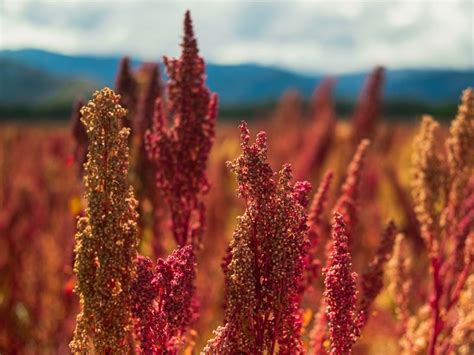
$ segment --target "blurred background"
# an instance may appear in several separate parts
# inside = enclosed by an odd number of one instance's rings
[[[339,196],[351,160],[361,139],[371,139],[359,190],[358,225],[352,250],[355,271],[362,276],[377,247],[388,218],[394,219],[400,231],[404,232],[416,259],[412,280],[417,287],[410,299],[410,309],[424,311],[430,288],[429,268],[410,194],[412,143],[421,114],[432,114],[437,121],[443,120],[438,149],[443,147],[442,139],[448,135],[447,124],[456,114],[462,91],[474,83],[474,1],[214,1],[188,1],[62,0],[48,1],[0,0],[0,354],[67,354],[80,303],[73,291],[76,281],[73,270],[76,221],[86,207],[82,177],[89,141],[78,111],[94,91],[107,85],[117,90],[130,103],[129,117],[132,128],[130,182],[134,187],[140,208],[140,253],[153,258],[165,257],[176,247],[169,226],[169,212],[143,164],[147,161],[142,128],[151,128],[154,98],[166,96],[166,76],[162,56],[180,56],[184,13],[190,8],[198,45],[207,67],[207,86],[220,97],[215,141],[206,166],[211,187],[206,197],[206,231],[197,264],[197,294],[200,301],[200,316],[189,335],[189,349],[201,350],[223,318],[224,273],[220,269],[236,224],[236,217],[244,212],[244,202],[236,196],[236,179],[224,164],[240,155],[238,122],[241,118],[250,121],[252,136],[260,129],[268,131],[269,161],[276,171],[287,162],[292,163],[295,180],[310,180],[314,193],[326,171],[335,173],[321,221],[321,241],[317,256],[324,266],[324,244],[330,240],[331,212]],[[396,319],[395,300],[384,289],[374,306],[374,311],[354,354],[400,354],[398,343],[404,333]],[[320,274],[303,300],[303,341],[307,347],[324,288]],[[465,91],[464,107],[471,92]]]
[[[338,113],[343,115],[351,111],[368,71],[378,64],[387,68],[384,92],[384,113],[390,117],[411,119],[421,112],[452,117],[461,90],[474,82],[474,2],[442,0],[392,1],[214,1],[156,1],[0,0],[0,119],[67,119],[73,99],[79,95],[87,97],[95,90],[106,85],[113,87],[120,56],[130,56],[134,69],[144,61],[161,61],[163,55],[178,56],[183,12],[191,9],[201,54],[207,62],[208,86],[220,96],[220,119],[242,118],[268,112],[286,89],[297,89],[306,100],[324,76],[335,76],[337,80],[334,92]]]

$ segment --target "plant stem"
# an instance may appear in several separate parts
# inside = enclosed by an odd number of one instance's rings
[[[440,315],[440,303],[443,291],[442,283],[440,276],[440,264],[438,256],[431,256],[431,263],[433,271],[433,293],[430,304],[432,312],[433,328],[430,340],[429,347],[428,351],[429,355],[436,355],[436,345],[438,336],[441,332],[444,325]]]

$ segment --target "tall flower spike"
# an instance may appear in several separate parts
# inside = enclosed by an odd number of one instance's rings
[[[352,346],[360,335],[360,329],[359,318],[356,311],[357,297],[357,289],[356,284],[357,274],[351,271],[352,265],[351,256],[348,249],[348,241],[350,237],[347,233],[343,216],[336,212],[334,216],[333,232],[333,250],[331,256],[331,264],[325,275],[325,290],[324,294],[327,306],[326,313],[329,322],[330,346],[330,354],[350,354],[352,351]]]
[[[133,76],[129,58],[127,57],[123,57],[120,62],[115,83],[115,88],[116,92],[120,95],[121,99],[121,105],[127,109],[127,113],[123,121],[123,125],[128,128],[133,129],[133,119],[135,115],[137,108],[137,85],[135,80]],[[128,139],[131,140],[131,134]]]
[[[254,144],[250,144],[249,131],[246,124],[241,123],[241,145],[243,152],[239,158],[228,164],[232,171],[236,173],[239,185],[239,196],[246,201],[246,212],[240,217],[231,242],[231,260],[227,268],[226,281],[226,302],[224,326],[217,330],[216,337],[209,342],[203,353],[212,354],[229,354],[242,353],[261,354],[265,353],[272,354],[278,349],[281,354],[293,354],[303,352],[300,337],[301,321],[299,311],[300,291],[304,268],[303,260],[305,251],[307,226],[305,208],[301,203],[306,203],[310,185],[306,182],[291,184],[291,168],[286,164],[280,172],[278,181],[273,180],[274,174],[267,161],[267,151],[266,134],[260,131]]]
[[[458,222],[456,226],[455,233],[453,233],[455,247],[449,261],[453,269],[453,277],[457,279],[458,275],[465,266],[464,260],[463,256],[468,236],[474,226],[474,176],[472,175],[463,192],[464,200],[462,201],[458,210]]]
[[[326,354],[327,342],[328,337],[327,330],[327,325],[328,321],[327,312],[326,301],[323,296],[320,300],[318,309],[314,316],[314,321],[313,328],[310,333],[310,348],[314,354]],[[325,248],[324,253],[326,257],[326,265],[323,269],[323,276],[330,266],[332,261],[331,256],[333,249],[333,240],[327,240],[325,244]]]
[[[468,279],[459,301],[458,307],[458,318],[453,330],[453,344],[451,344],[452,349],[450,349],[454,354],[467,355],[472,354],[474,350],[474,313],[472,309],[474,302],[474,274],[471,274]]]
[[[341,189],[341,195],[337,201],[334,210],[342,214],[346,225],[349,231],[352,231],[356,223],[357,208],[359,189],[359,187],[367,150],[370,143],[368,140],[361,141],[351,162],[348,168],[346,179]]]
[[[209,153],[214,140],[217,103],[217,95],[211,95],[205,84],[205,67],[203,59],[199,55],[196,40],[194,36],[190,14],[188,10],[185,17],[184,26],[184,34],[181,57],[177,59],[164,58],[169,79],[167,85],[167,94],[168,100],[165,106],[158,98],[156,105],[153,129],[147,133],[145,138],[149,157],[157,166],[156,181],[158,188],[162,190],[171,213],[173,235],[178,245],[185,245],[189,243],[197,244],[203,233],[204,207],[201,195],[207,192],[209,185],[205,171]],[[168,118],[172,118],[172,125],[168,128]]]
[[[154,63],[144,63],[140,69],[143,74],[145,81],[143,89],[138,101],[137,114],[135,125],[135,130],[141,144],[142,140],[143,142],[145,132],[152,128],[153,120],[153,114],[156,100],[161,94],[161,90],[159,66]]]
[[[317,276],[320,264],[316,258],[316,254],[318,250],[320,239],[321,218],[324,211],[324,205],[327,199],[327,195],[333,178],[333,171],[327,171],[320,184],[311,204],[308,215],[308,233],[309,245],[308,252],[306,256],[306,275],[303,287],[306,289],[311,286],[314,280]]]
[[[130,287],[134,272],[134,261],[137,246],[136,225],[137,216],[136,209],[137,202],[134,198],[133,191],[127,180],[129,161],[127,142],[130,129],[124,128],[120,129],[120,121],[126,114],[126,110],[119,105],[120,97],[107,87],[93,94],[92,100],[81,110],[83,123],[86,127],[89,140],[89,150],[84,179],[88,204],[84,216],[78,220],[78,231],[76,235],[76,257],[74,269],[77,275],[77,284],[75,290],[80,297],[82,309],[77,318],[77,325],[71,345],[72,353],[83,353],[92,351],[89,347],[90,340],[97,353],[114,353],[126,350],[128,345],[128,337],[131,333],[131,312]]]
[[[324,205],[327,199],[327,195],[334,175],[332,171],[327,171],[322,180],[314,197],[309,210],[308,219],[309,231],[308,233],[310,240],[318,238],[317,230],[320,226],[321,222],[321,218],[324,211]]]
[[[149,218],[146,212],[144,200],[148,199],[151,205],[152,227],[153,236],[152,243],[154,251],[159,251],[161,231],[160,226],[161,200],[155,180],[156,170],[155,162],[150,160],[146,149],[145,132],[152,128],[156,98],[161,97],[161,89],[159,71],[159,66],[154,63],[144,63],[140,68],[137,74],[137,81],[141,84],[142,88],[139,98],[137,112],[134,129],[134,140],[137,156],[135,160],[133,170],[136,174],[135,186],[139,202],[140,218],[139,229],[142,230]]]
[[[472,88],[468,88],[463,92],[461,105],[459,107],[457,116],[452,122],[450,128],[450,134],[446,142],[447,161],[450,189],[447,206],[444,212],[445,223],[451,226],[450,234],[456,234],[455,227],[459,221],[455,218],[463,199],[463,193],[470,177],[474,176],[474,93]]]
[[[421,228],[421,233],[429,252],[432,280],[432,293],[428,303],[431,313],[428,353],[434,355],[443,346],[442,339],[449,331],[450,326],[446,320],[448,313],[457,302],[460,290],[467,278],[470,265],[460,262],[460,253],[464,248],[465,239],[464,228],[460,223],[469,222],[470,216],[465,220],[464,206],[463,198],[469,199],[469,191],[468,180],[472,176],[474,144],[472,140],[474,136],[472,91],[468,89],[463,95],[463,101],[460,106],[458,115],[451,125],[449,138],[446,143],[446,156],[437,151],[436,136],[438,125],[428,116],[424,116],[419,134],[415,138],[412,162],[412,191],[415,207],[415,212]],[[467,196],[461,196],[465,192]]]
[[[74,103],[73,109],[71,117],[72,135],[74,139],[75,143],[74,152],[74,161],[75,161],[79,171],[79,175],[83,176],[82,175],[84,170],[83,165],[86,160],[87,156],[88,137],[86,130],[84,126],[81,122],[81,108],[83,107],[84,103],[82,99],[77,99]]]
[[[367,272],[362,277],[362,297],[359,305],[359,309],[362,325],[365,325],[369,316],[369,311],[372,304],[377,296],[383,288],[383,281],[384,269],[386,264],[390,258],[392,253],[396,231],[396,226],[394,222],[390,221],[384,231],[381,238],[380,244],[373,259],[370,263]]]
[[[375,133],[379,117],[381,113],[382,91],[384,80],[384,67],[376,67],[373,71],[367,78],[356,108],[352,123],[352,141],[355,146],[362,139],[372,139]]]
[[[331,144],[336,123],[334,110],[331,98],[332,92],[335,82],[334,78],[326,78],[316,89],[312,98],[313,106],[313,115],[311,124],[307,131],[303,144],[301,148],[301,153],[295,163],[295,179],[299,180],[310,175],[317,167],[321,166],[326,156]]]
[[[421,234],[430,252],[434,252],[437,248],[437,241],[435,239],[439,210],[436,206],[440,197],[439,195],[443,185],[443,177],[442,162],[435,149],[435,133],[439,126],[430,116],[424,116],[422,122],[419,134],[415,137],[412,160],[412,192],[415,208],[416,215],[421,228]]]
[[[389,282],[388,289],[393,299],[394,299],[396,316],[402,327],[401,332],[403,335],[399,341],[400,346],[405,354],[413,353],[414,345],[414,339],[412,339],[412,332],[408,332],[409,325],[412,317],[409,308],[409,301],[411,297],[412,283],[412,260],[405,244],[405,238],[403,234],[398,234],[394,240],[393,254],[388,264]]]
[[[401,230],[404,234],[409,235],[413,242],[414,248],[419,251],[424,249],[425,245],[420,233],[418,221],[415,213],[413,207],[412,197],[409,190],[408,192],[401,183],[398,175],[395,171],[393,167],[387,167],[385,170],[388,180],[392,186],[395,194],[395,202],[398,202],[400,209],[404,213],[405,227]]]
[[[410,297],[410,292],[412,285],[410,274],[411,274],[411,259],[406,249],[405,242],[405,238],[403,234],[398,234],[395,239],[394,243],[393,254],[389,262],[388,267],[391,282],[389,285],[389,289],[394,297],[397,308],[397,314],[399,319],[403,320],[402,325],[408,318],[408,301]]]
[[[275,124],[278,126],[287,128],[296,126],[301,119],[303,115],[302,111],[302,98],[299,92],[295,90],[291,89],[284,92],[280,99],[278,103],[277,111],[275,113]]]
[[[336,79],[332,77],[327,77],[319,83],[313,94],[312,102],[313,108],[313,114],[315,118],[327,111],[333,111],[332,96],[333,90],[336,83]]]
[[[463,92],[461,105],[459,107],[457,116],[450,126],[450,135],[446,143],[446,146],[448,161],[451,177],[453,177],[461,173],[464,174],[469,173],[470,168],[474,165],[474,92],[472,88],[468,88]]]

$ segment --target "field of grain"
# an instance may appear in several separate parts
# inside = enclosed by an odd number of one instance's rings
[[[147,64],[133,72],[126,57],[120,64],[115,89],[104,88],[74,107],[70,125],[2,123],[0,131],[0,354],[129,354],[330,354],[472,354],[474,350],[474,264],[474,93],[471,87],[461,93],[457,115],[443,124],[420,111],[417,123],[386,122],[381,111],[384,68],[376,68],[367,78],[354,112],[343,121],[336,113],[332,98],[334,80],[329,78],[316,87],[309,108],[295,92],[285,94],[270,117],[244,117],[250,123],[220,121],[218,95],[206,88],[204,59],[200,58],[190,16],[186,13],[181,57],[165,59],[168,80],[161,79],[157,64]]]

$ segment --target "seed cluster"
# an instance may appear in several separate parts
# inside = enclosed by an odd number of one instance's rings
[[[135,328],[139,343],[136,349],[138,353],[147,354],[162,354],[168,352],[176,352],[183,344],[183,338],[190,323],[195,317],[194,289],[195,269],[195,257],[191,245],[174,250],[172,254],[165,259],[159,259],[155,266],[150,259],[143,257],[137,258],[137,277],[134,281],[131,289],[133,304],[133,314],[135,318]]]
[[[168,206],[171,212],[172,231],[177,244],[181,246],[198,243],[204,231],[204,223],[205,209],[201,195],[207,192],[209,185],[205,170],[210,149],[214,140],[217,103],[217,98],[215,94],[211,95],[205,84],[205,65],[203,60],[199,55],[196,41],[189,12],[185,15],[184,32],[181,57],[176,59],[164,58],[169,79],[166,87],[167,95],[166,103],[159,97],[156,102],[153,127],[146,133],[145,142],[149,158],[156,165],[156,185],[163,192]]]
[[[267,161],[267,150],[266,135],[263,131],[258,134],[254,144],[250,144],[250,135],[246,123],[241,123],[241,145],[243,152],[241,156],[227,165],[236,173],[239,185],[238,193],[246,201],[246,211],[239,219],[230,246],[230,262],[227,267],[226,280],[226,301],[225,324],[216,330],[216,337],[209,342],[203,353],[218,354],[250,353],[254,354],[273,353],[277,347],[282,354],[303,352],[300,337],[301,321],[299,311],[300,291],[304,268],[304,257],[307,244],[307,231],[305,207],[308,201],[307,195],[311,185],[306,182],[291,184],[291,168],[286,164],[279,173],[278,181],[274,180],[274,174]]]
[[[356,287],[357,274],[352,271],[352,261],[348,246],[348,242],[350,237],[347,232],[344,220],[342,214],[336,212],[334,216],[334,221],[332,234],[333,240],[333,247],[331,255],[330,267],[325,273],[325,289],[326,315],[328,319],[330,342],[331,340],[330,353],[335,355],[350,354],[352,351],[352,346],[360,335],[361,326],[359,317],[356,311],[357,297],[357,285]]]
[[[78,219],[75,250],[76,256],[74,269],[77,275],[77,283],[75,291],[80,297],[82,309],[77,318],[77,324],[70,350],[74,353],[91,352],[91,344],[98,353],[122,353],[128,350],[128,338],[131,333],[131,310],[130,287],[135,272],[133,260],[136,256],[137,238],[136,234],[137,206],[132,189],[127,180],[129,160],[127,141],[129,129],[120,127],[120,121],[127,113],[119,104],[120,96],[115,94],[111,89],[106,88],[94,93],[92,100],[81,110],[83,124],[86,126],[89,142],[88,157],[85,167],[84,183],[88,205],[85,211],[85,216]]]

